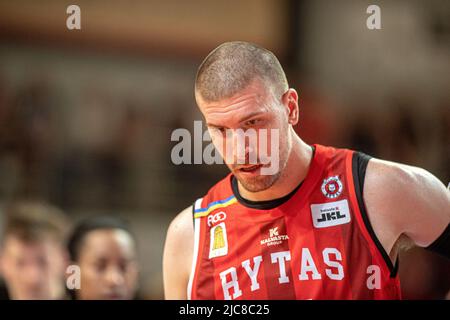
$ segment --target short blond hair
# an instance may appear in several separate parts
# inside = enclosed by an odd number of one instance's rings
[[[288,82],[284,71],[279,61],[272,52],[253,43],[237,41],[223,43],[216,48],[204,59],[199,68],[196,76],[195,87],[195,91],[200,94],[202,99],[209,102],[231,97],[248,86],[254,79],[258,78],[272,91],[271,93],[279,97],[289,89]]]

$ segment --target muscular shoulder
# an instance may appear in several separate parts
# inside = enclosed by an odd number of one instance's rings
[[[194,233],[192,215],[192,205],[179,213],[172,221],[169,226],[167,233],[172,236],[176,238],[182,238],[186,236],[192,236]]]
[[[388,200],[398,200],[393,203],[391,201],[389,205],[398,204],[409,204],[412,202],[406,201],[398,201],[400,196],[414,202],[422,196],[419,191],[428,188],[435,188],[436,180],[430,173],[423,169],[398,163],[373,158],[369,161],[366,172],[365,188],[367,196],[377,197],[382,197]]]
[[[172,221],[169,226],[167,233],[166,246],[173,246],[175,250],[182,247],[192,246],[191,242],[194,238],[193,217],[193,210],[192,205],[179,213]]]
[[[186,299],[186,290],[189,277],[193,253],[193,245],[194,233],[192,215],[192,205],[178,214],[173,220],[168,228],[164,250],[163,265],[164,290],[166,299]]]
[[[418,245],[427,246],[443,231],[448,224],[450,219],[449,207],[450,203],[449,193],[441,182],[429,172],[421,168],[377,159],[371,159],[368,164],[364,186],[364,198],[370,219],[375,225],[384,238],[391,238],[395,240],[403,234],[410,238]]]

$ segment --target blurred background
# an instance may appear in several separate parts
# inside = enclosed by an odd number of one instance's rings
[[[170,158],[172,131],[177,128],[193,129],[193,120],[203,119],[194,105],[193,86],[196,69],[208,52],[224,41],[243,40],[257,43],[273,51],[279,58],[287,73],[289,82],[300,94],[300,122],[296,130],[305,141],[361,150],[373,156],[426,168],[447,185],[450,180],[450,3],[444,0],[419,1],[231,0],[158,1],[154,0],[78,0],[0,1],[0,206],[17,199],[41,200],[59,206],[74,223],[85,217],[100,215],[122,216],[128,220],[137,238],[140,267],[140,295],[144,298],[163,298],[161,260],[166,230],[171,219],[227,173],[227,168],[219,165],[173,165]],[[412,249],[401,256],[400,271],[405,299],[443,299],[450,288],[450,263],[421,249]],[[370,30],[366,27],[367,7],[372,4],[380,5],[382,30]],[[67,30],[67,6],[77,4],[81,9],[81,30]]]

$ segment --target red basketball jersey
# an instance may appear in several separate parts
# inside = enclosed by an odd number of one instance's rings
[[[188,298],[197,299],[401,299],[400,286],[397,270],[378,240],[371,226],[365,210],[362,194],[366,166],[370,158],[365,154],[345,149],[313,145],[314,155],[306,178],[295,190],[285,197],[271,201],[253,202],[242,198],[239,194],[236,180],[231,174],[211,188],[206,196],[196,201],[194,207],[195,244],[191,275],[188,287]]]

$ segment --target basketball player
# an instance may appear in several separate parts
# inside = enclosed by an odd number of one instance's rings
[[[173,221],[168,230],[163,261],[165,295],[167,299],[401,299],[398,271],[398,251],[403,245],[416,244],[450,257],[450,194],[438,179],[423,169],[373,158],[359,152],[314,144],[309,146],[295,133],[293,127],[299,120],[298,93],[289,86],[284,72],[277,58],[269,51],[251,43],[241,42],[229,42],[221,45],[210,53],[199,67],[195,85],[196,101],[205,118],[213,142],[224,158],[223,139],[235,139],[235,135],[224,135],[226,130],[275,129],[279,130],[279,171],[265,176],[261,171],[269,164],[255,163],[238,164],[235,149],[231,161],[225,156],[231,174],[211,188],[205,196],[183,211]],[[256,152],[256,145],[245,145],[245,153]]]

